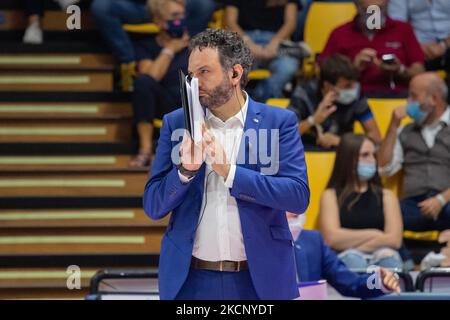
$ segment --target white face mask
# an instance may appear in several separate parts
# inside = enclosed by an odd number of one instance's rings
[[[303,229],[306,219],[306,215],[304,214],[300,214],[302,215],[297,215],[296,217],[288,218],[288,220],[289,228],[293,237],[294,241],[298,238],[300,234]]]
[[[337,103],[345,105],[348,105],[352,103],[358,99],[360,95],[360,85],[356,84],[354,88],[348,89],[343,89],[339,90],[339,94],[336,100]]]

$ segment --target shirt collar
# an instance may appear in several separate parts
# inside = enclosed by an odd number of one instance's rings
[[[241,124],[243,128],[244,127],[248,108],[249,101],[248,94],[244,91],[243,90],[245,101],[240,111],[239,111],[234,115],[224,122],[213,114],[209,109],[206,109],[206,117],[208,121],[210,121],[214,119],[214,121],[218,121],[223,123],[227,123],[228,122],[233,120],[231,119],[238,119]]]

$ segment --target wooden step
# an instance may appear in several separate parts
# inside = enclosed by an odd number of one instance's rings
[[[80,53],[60,54],[37,54],[0,54],[0,70],[47,70],[78,70],[82,71],[91,70],[99,70],[110,71],[114,70],[114,60],[111,55],[103,54],[84,54]]]
[[[131,141],[132,125],[130,121],[122,120],[113,120],[101,121],[89,120],[81,121],[59,120],[36,121],[13,120],[9,121],[3,121],[0,125],[0,142],[8,143],[31,142],[112,142]]]
[[[35,255],[76,254],[138,254],[142,253],[149,254],[158,254],[160,250],[161,239],[165,231],[165,227],[131,227],[127,228],[94,228],[34,229],[31,233],[29,228],[17,231],[15,229],[3,230],[0,236],[0,255],[22,255],[31,254]]]
[[[82,227],[87,228],[101,228],[122,227],[126,228],[141,227],[162,227],[166,226],[168,222],[168,218],[155,221],[149,218],[142,209],[133,208],[129,209],[120,209],[112,208],[110,209],[37,209],[25,210],[21,209],[13,210],[0,210],[0,229],[25,228],[35,229],[40,228],[66,228],[70,226],[72,228]]]
[[[0,102],[0,119],[87,119],[131,119],[133,114],[131,103],[96,102],[72,102],[74,103],[41,102],[37,103],[33,102]]]
[[[129,168],[129,162],[133,156],[129,155],[91,155],[87,156],[0,156],[0,173],[34,173],[65,172],[69,173],[78,172],[98,172],[102,173],[109,172],[125,172],[134,171],[147,172],[149,168]]]
[[[82,197],[86,196],[91,197],[141,197],[143,193],[144,187],[148,179],[148,173],[136,172],[128,172],[130,173],[107,174],[37,174],[13,174],[3,173],[0,178],[0,201],[2,197],[17,197],[21,198],[32,197]],[[107,202],[104,207],[107,207]]]
[[[51,11],[46,11],[42,20],[42,27],[44,31],[65,31],[69,33],[72,31],[68,30],[66,22],[69,17],[70,16],[61,10],[49,10]],[[25,17],[22,11],[18,10],[0,10],[0,13],[3,17],[3,22],[0,26],[0,30],[23,30],[27,27],[27,22]],[[88,10],[81,10],[81,24],[82,30],[86,30],[86,31],[95,29],[95,24]]]
[[[113,89],[113,74],[110,72],[83,72],[85,73],[76,72],[71,73],[64,72],[2,72],[0,76],[0,91],[46,91],[50,92],[71,91],[85,92],[104,91],[111,92]]]

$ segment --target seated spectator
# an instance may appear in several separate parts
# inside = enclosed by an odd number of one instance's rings
[[[381,135],[370,108],[366,99],[360,96],[360,86],[358,82],[358,73],[349,59],[343,55],[337,54],[325,59],[321,69],[318,84],[314,82],[304,86],[299,85],[294,91],[289,108],[297,114],[299,119],[299,129],[304,145],[315,144],[325,148],[335,147],[339,145],[340,137],[346,133],[353,132],[354,122],[359,121],[362,125],[366,134],[379,144],[381,140]]]
[[[187,74],[187,48],[189,40],[189,36],[186,30],[183,31],[183,21],[185,14],[185,0],[152,0],[149,4],[155,22],[162,29],[155,38],[148,39],[136,44],[136,52],[138,59],[138,73],[135,83],[135,89],[133,93],[133,105],[136,125],[139,138],[139,153],[130,163],[130,167],[149,167],[152,153],[153,133],[153,118],[162,118],[164,114],[172,111],[181,105],[181,99],[179,85],[178,70],[182,69]],[[177,37],[177,33],[181,34],[181,38]]]
[[[134,24],[147,23],[151,21],[150,16],[146,7],[146,0],[93,0],[90,9],[101,35],[112,50],[114,55],[121,65],[121,86],[123,91],[130,91],[133,87],[133,78],[135,74],[136,64],[136,55],[134,51],[132,42],[128,34],[122,28],[122,24]],[[191,36],[203,31],[206,27],[215,9],[215,4],[214,0],[186,0],[187,8],[186,25],[187,25]]]
[[[402,268],[402,260],[398,252],[402,242],[402,224],[399,203],[393,192],[382,188],[381,180],[377,173],[376,152],[375,143],[363,135],[346,134],[342,138],[336,153],[336,158],[332,174],[327,187],[321,197],[319,213],[320,226],[326,241],[332,248],[341,253],[337,256],[351,269],[367,269],[371,264],[390,268]]]
[[[409,22],[412,26],[425,55],[426,63],[425,65],[427,70],[445,70],[450,72],[450,1],[446,0],[390,0],[388,7],[389,14],[392,18],[400,21]]]
[[[28,24],[23,37],[23,42],[26,44],[43,44],[43,32],[41,28],[41,19],[44,14],[44,8],[45,0],[24,0],[24,4],[25,14],[27,16]],[[55,0],[60,6],[64,11],[71,5],[78,3],[81,0]]]
[[[363,94],[369,97],[405,97],[407,93],[408,83],[413,76],[424,71],[424,55],[410,25],[406,23],[391,19],[387,14],[387,0],[355,0],[358,12],[354,20],[335,29],[331,34],[324,50],[319,59],[320,64],[327,57],[336,53],[340,53],[350,57],[360,73],[360,78]],[[367,8],[372,5],[379,5],[381,14],[381,22],[380,29],[372,29],[368,22]],[[391,54],[395,55],[388,59]]]
[[[296,27],[297,5],[297,0],[283,0],[279,1],[263,0],[247,0],[243,1],[235,0],[228,0],[226,3],[226,24],[228,28],[242,36],[245,42],[249,47],[255,58],[254,68],[268,68],[272,74],[270,78],[260,81],[252,94],[255,100],[264,102],[269,98],[282,97],[284,87],[293,77],[297,71],[299,66],[299,59],[286,55],[278,56],[278,51],[281,41],[290,39]]]
[[[400,293],[400,289],[399,282],[392,272],[381,267],[378,274],[380,282],[383,286],[384,292],[380,288],[369,289],[368,285],[371,281],[370,277],[372,273],[362,273],[360,274],[350,271],[331,248],[326,245],[319,231],[313,230],[303,230],[304,215],[288,215],[289,226],[293,235],[296,234],[294,238],[295,242],[295,253],[298,282],[307,282],[325,280],[342,295],[352,297],[363,298],[375,298],[391,291]]]
[[[391,176],[403,168],[403,198],[401,202],[401,208],[405,229],[415,231],[440,230],[450,229],[450,109],[447,103],[448,89],[443,80],[436,73],[427,73],[416,76],[411,82],[407,106],[400,107],[393,112],[386,136],[381,146],[379,156],[380,174]],[[399,129],[401,120],[408,115],[414,119],[414,123]]]

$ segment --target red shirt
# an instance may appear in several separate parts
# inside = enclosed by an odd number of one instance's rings
[[[374,35],[372,40],[362,31],[358,21],[358,15],[354,20],[337,28],[331,33],[325,48],[320,57],[319,61],[322,62],[325,57],[338,53],[348,56],[353,61],[356,55],[364,48],[371,48],[377,51],[378,58],[381,59],[383,54],[395,54],[401,62],[403,64],[408,67],[415,63],[424,63],[425,58],[422,50],[409,23],[398,21],[387,17],[385,25],[380,30],[374,30]],[[395,90],[390,89],[391,77],[385,73],[372,63],[360,74],[360,80],[363,92],[368,95],[378,93],[395,94],[406,93],[408,89],[408,82],[395,77]]]

